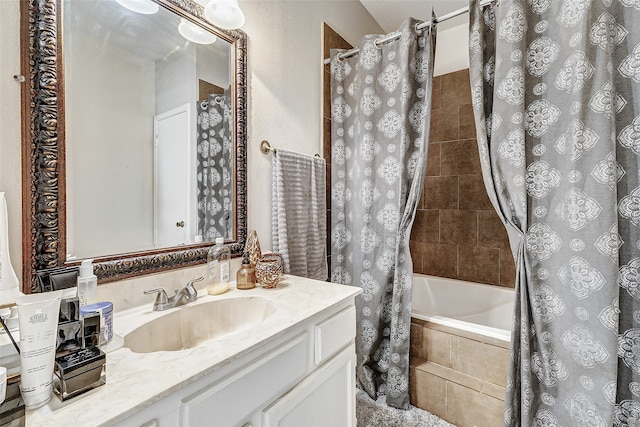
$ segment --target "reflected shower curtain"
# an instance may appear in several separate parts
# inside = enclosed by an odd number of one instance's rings
[[[499,7],[479,8],[479,0],[472,0],[470,30],[471,84],[484,180],[489,194],[508,231],[518,271],[511,359],[504,424],[508,426],[636,426],[640,421],[640,157],[640,3],[630,0],[501,1]]]
[[[362,287],[363,293],[356,299],[357,317],[357,377],[359,385],[374,399],[385,393],[388,405],[405,409],[409,406],[408,392],[410,317],[412,281],[412,262],[408,247],[410,231],[422,190],[426,164],[430,119],[435,29],[417,33],[414,26],[418,21],[411,19],[403,24],[399,40],[376,47],[375,40],[382,36],[370,35],[361,40],[357,56],[340,60],[336,59],[337,51],[332,51],[331,71],[332,77],[332,190],[331,273],[332,281]]]
[[[203,241],[214,241],[216,237],[226,237],[230,235],[232,224],[232,184],[231,180],[232,172],[231,129],[231,108],[228,95],[212,94],[207,101],[198,101],[197,106],[197,164],[198,234],[202,236]]]

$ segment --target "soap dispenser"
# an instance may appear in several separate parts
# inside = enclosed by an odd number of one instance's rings
[[[236,280],[236,285],[237,289],[242,290],[246,290],[255,288],[256,286],[255,267],[252,266],[247,252],[245,252],[243,258],[241,269],[237,271]]]
[[[92,304],[96,302],[97,282],[97,277],[93,273],[93,264],[92,266],[93,259],[89,259],[81,262],[79,269],[79,273],[77,281],[77,292],[80,308],[88,304]]]

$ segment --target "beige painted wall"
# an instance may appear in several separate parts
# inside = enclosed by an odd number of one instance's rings
[[[437,32],[436,52],[434,66],[434,76],[438,76],[469,68],[468,37],[468,22],[460,25]]]
[[[248,20],[244,27],[249,36],[249,101],[251,106],[249,116],[248,164],[248,209],[249,229],[256,229],[263,248],[271,248],[271,155],[264,155],[259,150],[259,143],[266,138],[274,147],[293,150],[309,154],[322,153],[322,22],[324,21],[351,43],[355,44],[363,35],[382,31],[357,0],[341,1],[329,1],[258,1],[240,2]]]
[[[271,248],[271,156],[266,156],[259,152],[260,141],[267,138],[274,146],[312,154],[321,151],[321,108],[322,42],[321,27],[323,20],[354,44],[364,34],[382,32],[379,27],[357,0],[323,0],[313,1],[291,0],[241,0],[240,5],[247,17],[243,30],[248,34],[249,70],[248,105],[248,228],[257,230],[263,249]],[[0,0],[0,136],[0,191],[6,191],[9,215],[9,231],[11,259],[17,274],[21,278],[21,175],[20,142],[20,88],[12,76],[19,73],[19,0]]]

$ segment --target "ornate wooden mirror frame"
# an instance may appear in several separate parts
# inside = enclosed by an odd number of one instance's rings
[[[26,79],[22,89],[22,127],[23,267],[23,292],[29,293],[38,291],[35,277],[38,270],[75,264],[66,261],[66,207],[64,75],[63,65],[61,0],[22,0],[21,7],[22,72]],[[238,256],[242,253],[246,239],[246,142],[246,96],[247,92],[246,73],[246,34],[240,30],[224,30],[214,27],[205,20],[203,6],[190,0],[152,0],[167,9],[202,26],[233,46],[235,65],[234,87],[236,184],[236,240],[228,243],[233,256]],[[199,244],[102,257],[95,260],[95,272],[101,283],[203,263],[211,243]]]

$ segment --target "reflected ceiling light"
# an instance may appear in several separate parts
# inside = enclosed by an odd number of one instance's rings
[[[178,29],[180,34],[186,39],[192,42],[200,44],[210,44],[216,41],[216,36],[207,31],[191,22],[181,17],[180,23]]]
[[[204,12],[206,19],[215,26],[225,29],[235,29],[240,27],[244,24],[245,20],[244,14],[239,7],[237,0],[211,0],[205,7]]]
[[[114,0],[122,6],[128,9],[137,13],[144,14],[155,14],[159,9],[159,5],[151,0]]]

